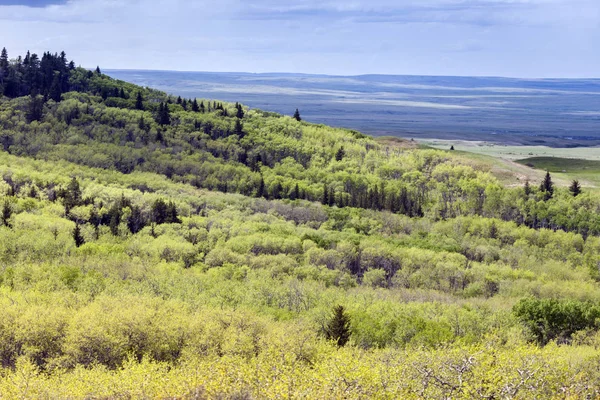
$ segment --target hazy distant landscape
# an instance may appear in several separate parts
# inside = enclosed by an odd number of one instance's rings
[[[533,80],[501,78],[408,76],[367,75],[350,77],[317,75],[184,72],[160,71],[108,70],[107,73],[113,77],[144,86],[155,88],[186,97],[210,98],[241,102],[251,107],[290,115],[299,107],[302,117],[307,121],[354,129],[373,135],[392,135],[410,138],[425,138],[479,140],[508,144],[544,145],[562,147],[600,145],[600,79],[555,79]]]

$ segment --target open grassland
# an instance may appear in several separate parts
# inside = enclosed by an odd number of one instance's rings
[[[546,171],[552,172],[555,183],[559,186],[567,186],[575,179],[579,180],[583,186],[593,189],[600,187],[600,147],[557,148],[542,146],[517,146],[501,145],[487,142],[428,139],[419,142],[420,146],[448,150],[453,145],[456,154],[462,155],[467,159],[480,162],[489,166],[490,172],[506,185],[513,186],[523,185],[525,181],[536,183],[541,181]]]

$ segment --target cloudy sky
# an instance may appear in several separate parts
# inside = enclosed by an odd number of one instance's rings
[[[99,65],[103,68],[205,71],[294,72],[346,75],[379,73],[390,74],[499,76],[522,77],[600,77],[600,0],[212,0],[36,0],[28,1],[0,0],[0,47],[5,46],[12,56],[29,50],[36,52],[65,50],[77,63],[87,67]]]

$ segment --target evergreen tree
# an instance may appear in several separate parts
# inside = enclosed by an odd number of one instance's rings
[[[334,314],[328,322],[325,328],[325,335],[328,340],[332,340],[336,342],[339,347],[343,347],[349,340],[351,334],[350,327],[350,320],[343,306],[339,305],[334,308]]]
[[[8,54],[6,48],[3,47],[3,48],[0,54],[0,72],[4,73],[6,75],[8,72],[9,63]]]
[[[2,224],[7,227],[12,228],[10,221],[13,211],[9,200],[5,199],[3,204],[2,211],[2,212],[0,216],[2,220]]]
[[[525,182],[524,189],[524,193],[527,198],[532,192],[532,189],[528,180]]]
[[[237,109],[236,113],[236,117],[240,119],[243,119],[244,115],[244,112],[242,107],[241,104],[237,103],[236,104],[236,109]]]
[[[244,133],[243,132],[243,126],[240,119],[236,119],[234,130],[234,133],[240,137],[240,138],[243,137]]]
[[[178,216],[177,208],[174,202],[170,201],[167,205],[166,208],[165,223],[180,223],[182,222]]]
[[[324,183],[323,189],[323,193],[321,203],[324,205],[328,205],[329,203],[329,190],[326,183],[325,185]]]
[[[168,212],[168,208],[166,202],[162,199],[158,199],[153,203],[152,208],[152,222],[158,225],[165,223],[167,220]]]
[[[201,113],[205,113],[206,109],[205,111],[205,106],[203,101],[201,101],[200,106],[200,111]]]
[[[62,93],[59,74],[55,74],[50,88],[50,92],[49,94],[50,98],[56,102],[60,102]]]
[[[101,74],[101,71],[98,65],[95,71],[97,75],[98,74]]]
[[[293,117],[295,119],[298,121],[301,121],[302,120],[298,109],[296,109],[294,114]]]
[[[123,212],[120,205],[117,201],[110,209],[108,214],[109,222],[109,226],[111,233],[115,236],[119,236],[119,226],[121,222]]]
[[[549,172],[547,171],[545,177],[540,186],[540,192],[541,190],[544,194],[544,200],[548,200],[552,198],[554,191],[553,183]]]
[[[101,222],[101,218],[99,216],[95,207],[91,210],[90,214],[89,223],[94,227],[95,239],[97,240],[99,237],[99,227]]]
[[[345,151],[343,146],[341,146],[336,153],[335,157],[336,161],[340,161],[344,158],[345,154]]]
[[[182,100],[181,96],[178,96],[176,103],[180,105],[182,104]]]
[[[27,121],[30,123],[34,121],[41,121],[43,114],[43,109],[44,101],[42,96],[35,96],[31,95],[29,99],[29,103],[26,116]]]
[[[451,145],[450,150],[453,151],[455,150],[453,145]]]
[[[70,210],[75,207],[81,205],[82,201],[82,194],[79,182],[74,176],[68,185],[64,194],[64,200],[65,214],[69,214]]]
[[[185,99],[181,102],[183,103],[181,104],[184,110],[187,111],[188,107],[188,103],[187,99]]]
[[[141,208],[138,206],[133,206],[131,209],[131,213],[127,219],[127,224],[128,228],[132,234],[136,234],[143,229],[145,225],[145,220]]]
[[[257,191],[257,197],[261,198],[265,196],[265,184],[264,180],[261,175],[261,181],[260,179],[259,187]]]
[[[75,242],[76,247],[79,247],[85,243],[85,240],[81,232],[80,226],[77,222],[72,233],[73,238]]]
[[[157,122],[161,125],[169,125],[171,122],[169,107],[167,103],[163,103],[161,102],[159,106],[157,117]]]
[[[139,91],[138,91],[136,96],[136,100],[135,107],[137,110],[144,110],[143,100],[142,93]]]
[[[300,192],[298,183],[296,183],[294,188],[292,192],[290,194],[290,199],[292,200],[296,200],[300,198]]]
[[[580,184],[578,180],[573,180],[569,188],[569,190],[573,196],[573,197],[577,197],[580,193],[581,195],[581,188]]]
[[[196,99],[194,98],[193,102],[192,103],[192,111],[195,112],[199,112],[200,110],[200,108],[198,104]]]

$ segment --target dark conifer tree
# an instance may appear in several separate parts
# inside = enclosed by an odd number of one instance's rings
[[[165,223],[167,219],[168,212],[167,205],[163,199],[156,200],[152,206],[152,221],[158,225]]]
[[[351,334],[350,325],[350,320],[343,306],[339,305],[334,308],[334,314],[328,322],[325,328],[325,335],[327,339],[335,341],[338,347],[343,347],[349,340]]]
[[[78,247],[82,246],[85,242],[85,240],[81,232],[80,224],[76,223],[75,227],[72,233],[73,238],[75,242],[76,247]]]
[[[26,117],[28,122],[30,123],[34,121],[41,121],[43,114],[43,109],[44,101],[42,96],[35,96],[31,95],[29,101]]]
[[[192,107],[191,107],[193,112],[199,112],[200,110],[200,108],[198,104],[196,99],[194,97],[194,100],[192,102]]]
[[[174,202],[170,201],[167,205],[166,208],[166,212],[165,223],[181,223],[181,221],[179,217],[178,216],[177,208]]]
[[[131,209],[131,213],[127,219],[127,224],[128,228],[132,234],[136,234],[143,229],[145,225],[145,220],[141,208],[138,206],[132,206]]]
[[[265,184],[264,180],[261,175],[261,181],[260,179],[259,187],[257,191],[257,197],[262,198],[260,197],[265,197]]]
[[[293,117],[295,119],[298,121],[301,121],[302,120],[298,109],[296,109],[294,114]]]
[[[119,93],[119,97],[125,99],[127,98],[126,94],[123,88],[121,88]]]
[[[50,98],[56,102],[59,102],[61,99],[62,91],[61,89],[60,78],[58,74],[55,74],[50,88],[50,92],[49,94]]]
[[[137,110],[144,110],[143,100],[142,93],[139,91],[138,91],[136,96],[136,100],[135,107]]]
[[[180,105],[182,104],[182,100],[181,96],[178,96],[176,103]]]
[[[200,111],[201,113],[205,113],[206,109],[205,108],[204,102],[202,101],[201,100],[200,107]]]
[[[64,194],[64,200],[65,214],[68,215],[71,209],[78,206],[82,204],[82,194],[79,182],[74,176],[68,185]]]
[[[324,183],[323,189],[323,193],[322,197],[321,202],[323,205],[328,205],[329,203],[329,190],[326,183],[325,185]]]
[[[0,54],[0,68],[6,76],[8,72],[9,62],[8,54],[6,48],[3,47],[3,48]]]
[[[108,214],[109,222],[109,226],[111,233],[115,236],[119,236],[119,225],[120,225],[123,213],[120,205],[117,201],[110,209]]]
[[[184,110],[187,111],[188,109],[188,103],[187,99],[183,99],[182,104],[181,104]]]
[[[345,151],[343,146],[341,146],[336,153],[335,157],[336,161],[340,161],[344,158],[345,154]]]
[[[97,75],[98,74],[101,74],[101,71],[98,65],[95,71]]]
[[[296,200],[300,198],[300,191],[298,183],[296,183],[294,188],[290,195],[290,199],[292,200]]]
[[[240,119],[236,119],[234,130],[234,133],[240,137],[240,138],[244,136],[243,128],[243,124],[242,124]]]
[[[581,188],[580,184],[578,180],[573,180],[569,188],[569,190],[573,196],[573,197],[577,197],[580,193],[581,195]]]
[[[524,189],[524,193],[527,198],[532,192],[532,189],[528,180],[525,182]]]
[[[236,104],[236,109],[237,109],[236,113],[236,117],[240,119],[243,119],[244,115],[244,112],[242,107],[241,104],[237,103]]]
[[[94,227],[95,239],[97,240],[99,237],[99,227],[101,223],[101,219],[98,214],[96,209],[95,207],[91,210],[90,214],[89,223]]]
[[[552,180],[549,172],[547,171],[545,177],[540,186],[540,191],[544,192],[544,200],[548,200],[552,198],[553,196],[554,189]]]
[[[11,204],[9,200],[5,199],[3,203],[2,210],[0,217],[2,220],[2,224],[7,227],[12,228],[12,226],[10,222],[10,218],[11,218],[13,212]]]

